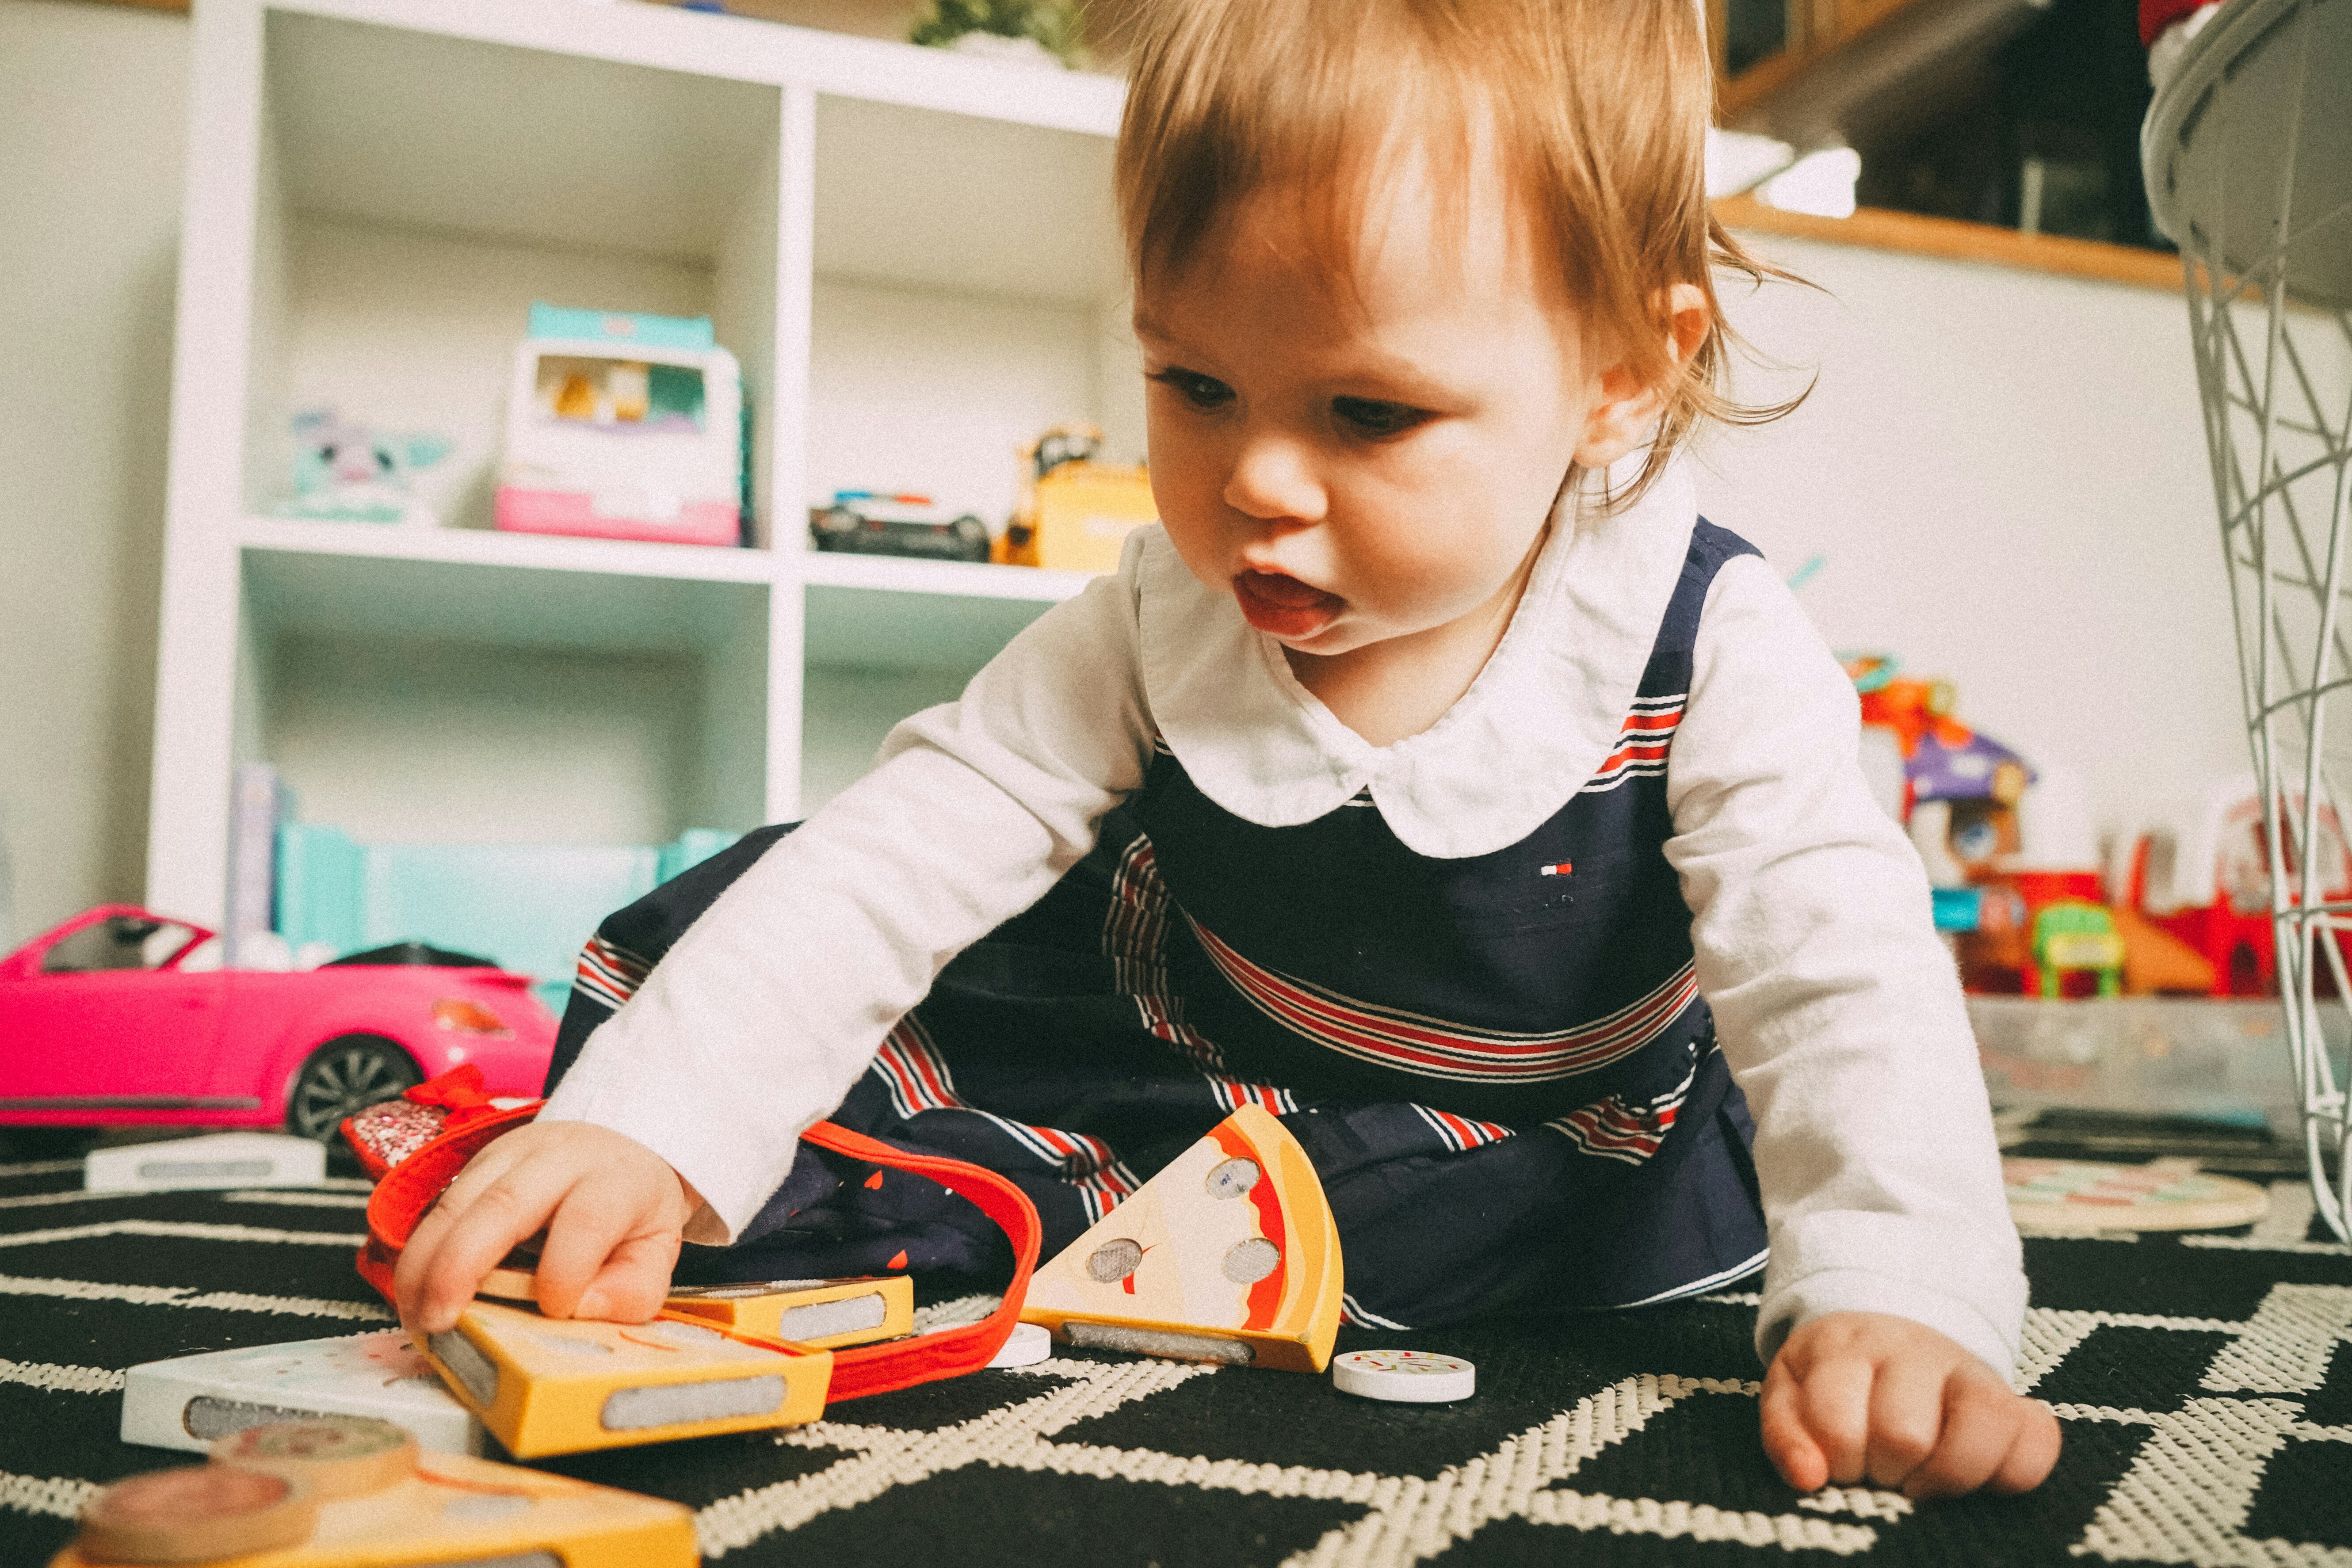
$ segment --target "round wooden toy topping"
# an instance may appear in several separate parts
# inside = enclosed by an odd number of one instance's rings
[[[1468,1397],[1475,1392],[1475,1366],[1466,1359],[1435,1352],[1402,1350],[1376,1350],[1347,1353],[1334,1358],[1330,1365],[1334,1384],[1341,1392],[1381,1401],[1413,1403],[1446,1403]]]
[[[1097,1282],[1112,1283],[1131,1274],[1140,1266],[1144,1250],[1139,1243],[1129,1238],[1118,1238],[1103,1244],[1089,1256],[1087,1265],[1088,1275]]]
[[[1246,1194],[1256,1185],[1262,1174],[1261,1169],[1255,1161],[1235,1156],[1222,1162],[1208,1172],[1204,1184],[1207,1194],[1213,1198],[1228,1199]]]
[[[1272,1275],[1281,1265],[1281,1252],[1274,1243],[1263,1237],[1251,1237],[1237,1243],[1225,1253],[1222,1267],[1225,1278],[1235,1284],[1252,1285]]]
[[[304,1483],[289,1477],[220,1465],[206,1465],[151,1473],[127,1479],[101,1491],[85,1510],[75,1548],[92,1563],[143,1564],[198,1563],[292,1546],[307,1540],[317,1517],[317,1498]]]
[[[321,1501],[376,1492],[404,1479],[415,1472],[419,1447],[411,1433],[389,1421],[362,1416],[328,1416],[259,1425],[226,1436],[212,1445],[211,1456],[217,1464],[300,1480]]]
[[[1008,1339],[987,1364],[992,1370],[1029,1365],[1046,1360],[1052,1353],[1051,1333],[1039,1325],[1024,1322],[1016,1324]]]

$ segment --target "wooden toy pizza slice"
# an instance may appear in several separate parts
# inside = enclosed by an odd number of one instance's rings
[[[1344,1276],[1337,1231],[1316,1173],[1298,1142],[1266,1110],[1246,1105],[1194,1144],[1034,1276],[1021,1316],[1068,1343],[1170,1357],[1320,1373],[1329,1361],[1340,1311]]]
[[[674,1288],[665,1305],[667,1311],[707,1320],[739,1332],[823,1349],[878,1342],[913,1331],[913,1284],[910,1277],[900,1275],[829,1279],[791,1280]]]
[[[120,1432],[123,1442],[202,1451],[220,1437],[262,1423],[336,1415],[373,1415],[397,1423],[428,1450],[480,1454],[485,1441],[481,1426],[450,1393],[404,1334],[396,1329],[169,1358],[133,1366],[126,1372]]]
[[[900,1337],[912,1331],[913,1288],[911,1278],[901,1276],[751,1282],[675,1288],[665,1302],[666,1311],[707,1320],[737,1333],[787,1341],[814,1349],[832,1349]],[[478,1296],[530,1304],[536,1303],[536,1271],[544,1233],[518,1245],[477,1287]]]
[[[424,1337],[419,1347],[450,1388],[515,1457],[523,1458],[806,1423],[822,1415],[833,1365],[832,1352],[730,1332],[712,1323],[666,1312],[645,1325],[551,1319],[527,1309],[478,1300],[465,1310],[453,1330]]]
[[[457,1455],[419,1454],[409,1434],[381,1421],[338,1419],[263,1426],[223,1441],[210,1464],[130,1478],[99,1494],[85,1511],[80,1534],[49,1568],[89,1568],[106,1563],[206,1563],[212,1568],[415,1568],[422,1564],[562,1564],[563,1568],[692,1568],[698,1561],[692,1513],[678,1504],[558,1476]]]

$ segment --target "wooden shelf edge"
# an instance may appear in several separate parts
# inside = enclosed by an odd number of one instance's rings
[[[2002,267],[2178,292],[2183,288],[2181,263],[2174,255],[2105,242],[2021,232],[1986,225],[1876,208],[1860,208],[1849,218],[1832,218],[1774,209],[1748,195],[1717,199],[1713,212],[1727,228]]]
[[[250,516],[240,521],[234,536],[241,550],[334,556],[346,559],[397,560],[457,566],[569,572],[652,580],[774,584],[779,568],[773,551],[439,527]]]
[[[810,550],[799,555],[799,576],[804,586],[1034,602],[1051,604],[1073,597],[1094,580],[1091,574],[989,563],[944,562]]]

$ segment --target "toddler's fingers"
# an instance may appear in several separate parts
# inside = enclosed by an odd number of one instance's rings
[[[1872,1390],[1876,1370],[1869,1360],[1850,1356],[1815,1356],[1805,1370],[1798,1397],[1798,1416],[1827,1463],[1828,1479],[1843,1486],[1862,1481],[1867,1467]]]
[[[1874,1485],[1898,1489],[1938,1447],[1939,1436],[1946,1428],[1947,1366],[1916,1358],[1892,1357],[1877,1364],[1871,1391],[1865,1473]]]
[[[441,1222],[428,1237],[414,1308],[403,1313],[403,1322],[413,1330],[431,1333],[449,1330],[483,1279],[516,1245],[540,1230],[572,1184],[572,1173],[551,1163],[522,1158],[478,1192],[455,1215],[427,1216]]]
[[[1979,1375],[1964,1372],[1954,1374],[1943,1391],[1942,1430],[1934,1450],[1900,1482],[1890,1482],[1916,1500],[1964,1495],[1980,1489],[1995,1473],[2018,1436],[2022,1402],[1988,1373]]]
[[[631,1237],[616,1248],[582,1294],[572,1310],[572,1316],[624,1322],[649,1321],[667,1300],[681,1241],[673,1234],[655,1234]]]
[[[2000,1467],[1987,1485],[1990,1491],[2011,1495],[2034,1489],[2047,1478],[2060,1456],[2063,1440],[2059,1422],[2049,1405],[2037,1398],[2020,1401],[2026,1407],[2021,1416],[2016,1438]]]
[[[465,1205],[466,1194],[498,1178],[513,1162],[513,1154],[499,1143],[495,1143],[478,1152],[415,1226],[396,1264],[394,1273],[394,1306],[403,1324],[415,1325],[424,1309],[427,1279],[433,1273],[440,1244]]]
[[[643,1321],[658,1308],[660,1293],[635,1318],[623,1318],[614,1309],[616,1305],[635,1306],[643,1292],[635,1289],[625,1292],[625,1303],[615,1303],[610,1296],[599,1303],[589,1303],[583,1300],[589,1288],[614,1261],[625,1257],[643,1258],[644,1253],[630,1250],[635,1242],[660,1235],[663,1227],[645,1189],[619,1172],[601,1171],[580,1181],[562,1195],[548,1227],[536,1268],[536,1297],[541,1310],[550,1317],[614,1317],[616,1321]],[[666,1292],[667,1264],[674,1258],[664,1260],[663,1284]]]
[[[1783,1359],[1777,1356],[1769,1373],[1759,1401],[1761,1437],[1768,1457],[1786,1482],[1796,1491],[1808,1493],[1820,1489],[1828,1480],[1828,1462],[1804,1426],[1799,1409],[1801,1387]]]

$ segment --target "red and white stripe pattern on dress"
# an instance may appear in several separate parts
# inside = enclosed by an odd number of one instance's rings
[[[1185,1023],[1183,1002],[1170,984],[1164,957],[1172,897],[1157,871],[1154,849],[1149,838],[1139,834],[1123,854],[1114,881],[1102,937],[1104,952],[1113,961],[1116,984],[1135,1001],[1145,1027],[1154,1036],[1179,1047],[1214,1082],[1224,1078],[1224,1063],[1216,1047]]]
[[[1475,1121],[1420,1104],[1412,1107],[1453,1152],[1465,1152],[1471,1149],[1493,1143],[1513,1135],[1513,1130],[1498,1124]]]
[[[635,994],[652,966],[649,962],[593,934],[583,947],[575,971],[574,990],[608,1007],[617,1009]]]
[[[970,1106],[956,1093],[949,1068],[919,1021],[910,1016],[902,1019],[884,1040],[871,1068],[886,1083],[897,1113],[906,1121],[925,1110],[957,1110],[985,1119],[1035,1158],[1055,1168],[1079,1193],[1090,1224],[1101,1218],[1142,1184],[1103,1140],[1088,1135],[1018,1122]]]
[[[1695,1079],[1696,1068],[1673,1089],[1645,1103],[1634,1105],[1612,1095],[1545,1125],[1568,1136],[1585,1153],[1638,1165],[1654,1154],[1672,1127]]]
[[[1375,1006],[1251,963],[1188,915],[1190,927],[1213,963],[1243,996],[1270,1018],[1318,1044],[1359,1059],[1419,1076],[1483,1083],[1539,1083],[1580,1075],[1631,1055],[1661,1036],[1697,995],[1693,965],[1686,962],[1648,994],[1601,1019],[1557,1033],[1526,1034],[1483,1031],[1407,1011]]]
[[[1635,698],[1622,724],[1616,747],[1580,793],[1607,793],[1633,777],[1664,775],[1668,752],[1686,704],[1686,693],[1654,698]]]
[[[1229,1115],[1245,1104],[1254,1104],[1276,1116],[1293,1114],[1299,1109],[1293,1091],[1266,1085],[1244,1083],[1234,1079],[1207,1074],[1210,1088],[1216,1101]]]

